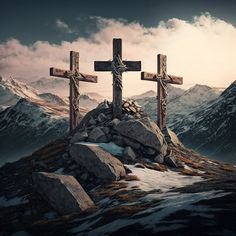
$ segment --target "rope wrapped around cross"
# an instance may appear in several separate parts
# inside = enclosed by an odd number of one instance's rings
[[[167,95],[168,97],[167,90],[167,82],[164,80],[169,79],[169,75],[167,75],[164,71],[164,79],[158,78],[157,80],[160,84],[163,89],[164,93],[162,98],[161,99],[161,105],[164,115],[166,114],[167,106]]]
[[[79,86],[79,79],[84,78],[85,78],[83,74],[78,72],[76,69],[75,72],[67,72],[66,77],[67,75],[70,79],[70,82],[73,83],[74,95],[72,102],[72,107],[73,105],[74,111],[80,112],[79,111],[79,101],[80,97]]]
[[[123,63],[120,57],[120,55],[118,55],[114,58],[116,59],[112,61],[112,72],[110,72],[114,75],[115,79],[114,84],[117,88],[122,89],[123,85],[122,87],[122,73],[126,71],[127,69],[126,65]]]

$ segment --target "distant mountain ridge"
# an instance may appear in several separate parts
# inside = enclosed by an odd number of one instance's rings
[[[176,132],[183,143],[192,148],[202,153],[218,159],[232,162],[236,163],[236,81],[234,81],[220,96],[208,102],[203,104],[183,119],[178,121],[174,124],[172,128]]]
[[[208,86],[202,85],[196,85],[190,89],[186,90],[169,85],[167,88],[167,105],[168,125],[172,128],[177,121],[182,118],[202,104],[209,101],[214,99],[219,96],[219,92],[212,88]],[[156,97],[145,97],[146,93],[139,95],[135,97],[138,97],[137,101],[142,107],[145,113],[152,117],[156,121],[157,107],[157,101]],[[148,94],[154,94],[148,91],[147,95]]]
[[[23,156],[31,154],[35,150],[53,140],[64,137],[68,132],[69,122],[68,118],[69,114],[69,109],[68,100],[61,98],[55,94],[47,93],[40,94],[40,92],[30,86],[18,81],[14,79],[5,80],[1,78],[0,85],[0,104],[2,108],[0,111],[0,165],[8,161],[12,161]],[[97,106],[98,102],[89,98],[88,96],[82,96],[80,109],[83,116],[92,106]],[[82,105],[88,105],[88,108],[83,108]]]

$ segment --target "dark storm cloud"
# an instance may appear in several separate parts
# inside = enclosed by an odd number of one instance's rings
[[[171,0],[148,0],[144,1],[134,0],[121,0],[117,1],[107,0],[98,0],[94,1],[90,0],[83,1],[79,0],[49,0],[1,0],[0,29],[0,41],[5,41],[10,38],[16,38],[25,44],[33,43],[38,40],[44,41],[48,41],[52,43],[58,43],[63,40],[72,41],[79,37],[87,37],[91,34],[99,30],[98,26],[91,16],[100,16],[104,18],[125,19],[129,22],[139,22],[147,27],[154,26],[161,20],[165,21],[171,18],[177,18],[185,20],[190,20],[193,16],[201,14],[203,12],[208,12],[217,17],[236,25],[236,5],[235,1],[231,0],[220,1],[220,0],[209,1],[205,0],[192,1],[182,0],[177,1]],[[61,26],[61,28],[55,27],[56,23]]]

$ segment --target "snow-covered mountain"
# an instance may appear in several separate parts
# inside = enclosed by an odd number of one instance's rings
[[[176,122],[178,122],[185,118],[188,114],[192,112],[200,106],[212,100],[217,98],[220,94],[221,93],[217,90],[208,86],[204,85],[198,85],[198,84],[184,92],[183,94],[177,97],[172,99],[170,98],[167,106],[168,112],[168,122],[169,127],[174,128]]]
[[[64,137],[64,135],[68,133],[68,110],[67,106],[61,106],[46,102],[42,100],[26,99],[22,98],[13,106],[9,107],[0,113],[0,164],[11,161],[15,160],[20,157],[28,155],[40,147],[55,139]]]
[[[39,97],[46,101],[47,102],[51,103],[56,105],[69,106],[69,104],[68,99],[62,98],[54,94],[50,93],[41,93],[43,94],[39,94]]]
[[[138,95],[136,95],[131,97],[131,99],[137,100],[140,99],[144,99],[150,97],[156,97],[156,92],[152,90],[150,90],[143,93]]]
[[[236,81],[234,81],[219,97],[207,103],[205,103],[193,112],[187,115],[184,119],[180,120],[172,127],[179,137],[184,144],[195,149],[196,150],[213,157],[221,160],[230,161],[236,163]]]
[[[64,137],[68,132],[69,120],[68,122],[69,110],[68,101],[56,95],[49,93],[40,94],[38,91],[27,85],[14,79],[5,80],[1,78],[0,85],[0,161],[0,165],[7,161],[12,161],[18,158],[29,154],[33,151],[53,140]],[[97,102],[87,97],[82,96],[81,103],[81,112],[83,116],[92,106],[96,106]]]
[[[11,106],[16,104],[20,98],[32,98],[37,99],[38,97],[38,91],[35,89],[34,89],[26,84],[19,81],[11,78],[9,79],[5,79],[1,77],[0,78],[0,106]]]
[[[65,79],[55,78],[41,78],[40,80],[34,81],[30,83],[30,86],[36,89],[42,93],[49,93],[58,94],[58,91],[60,91],[60,95],[65,97],[68,96],[69,92],[69,81]]]
[[[87,95],[83,94],[80,97],[80,106],[89,110],[91,110],[95,108],[100,103],[95,99],[94,99]]]
[[[219,91],[213,88],[203,85],[197,85],[185,91],[182,89],[169,85],[167,91],[168,95],[167,99],[168,99],[167,109],[168,119],[168,124],[172,129],[177,121],[182,120],[185,116],[204,103],[205,103],[218,97],[219,95]],[[141,99],[137,99],[138,103],[142,106],[145,113],[149,115],[156,120],[157,105],[157,101],[155,97],[144,97]]]

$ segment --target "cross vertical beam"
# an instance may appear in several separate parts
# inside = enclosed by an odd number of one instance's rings
[[[116,82],[120,79],[113,73],[113,116],[119,118],[120,118],[122,114],[122,74],[120,74],[121,79],[120,84],[121,86],[116,86]],[[122,61],[122,40],[120,39],[113,39],[113,61],[115,61],[119,56]]]
[[[79,81],[77,81],[77,89],[75,86],[75,81],[72,79],[71,78],[69,84],[70,88],[70,92],[69,99],[70,103],[69,107],[70,117],[70,132],[72,132],[77,126],[79,122],[79,116],[80,112],[79,108],[79,104],[77,104],[77,109],[75,109],[74,104],[76,101],[74,101],[75,94],[75,90],[80,88],[79,87]],[[74,73],[79,71],[79,52],[70,51],[70,70],[73,74]],[[79,103],[79,99],[77,102],[78,103]],[[79,89],[78,91],[79,94]]]
[[[165,127],[166,127],[166,110],[167,100],[166,85],[165,81],[159,80],[158,79],[157,85],[158,89],[157,96],[157,112],[158,110],[157,117],[157,123],[159,126],[161,130]],[[157,57],[157,73],[163,77],[166,75],[167,69],[167,63],[166,65],[167,57],[164,55],[158,54]]]

